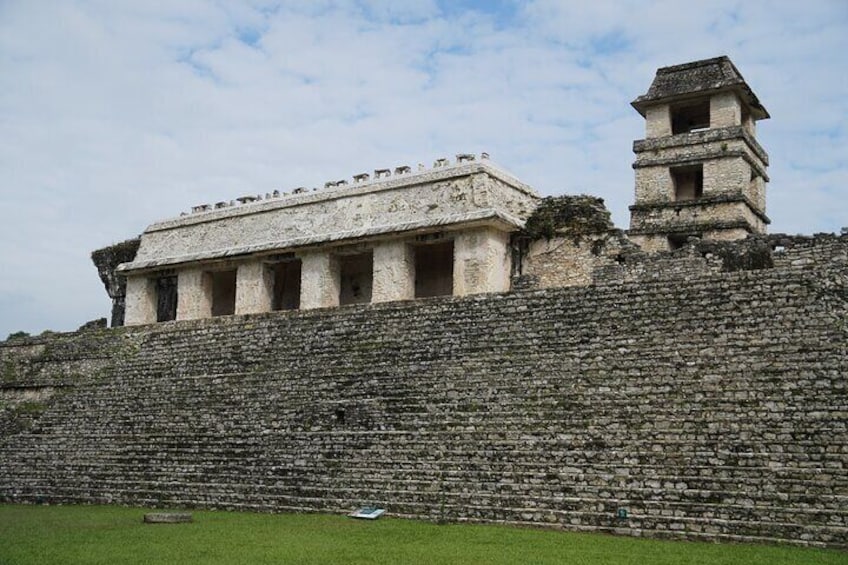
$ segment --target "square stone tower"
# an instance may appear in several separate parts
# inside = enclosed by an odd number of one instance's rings
[[[647,93],[633,101],[632,106],[646,119],[646,139],[634,141],[635,201],[631,208],[630,238],[648,252],[678,248],[690,237],[726,240],[743,238],[752,233],[764,233],[770,221],[765,214],[765,188],[767,181],[768,156],[755,139],[755,122],[770,116],[728,57],[723,56],[659,69]]]

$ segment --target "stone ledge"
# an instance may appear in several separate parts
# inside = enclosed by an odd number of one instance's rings
[[[641,156],[637,157],[637,161],[632,164],[633,170],[638,169],[657,166],[683,166],[703,163],[707,161],[711,161],[729,158],[742,158],[767,182],[771,181],[762,165],[755,160],[747,151],[740,150],[707,149],[702,152],[685,158],[681,157],[666,157],[646,158]]]
[[[148,513],[144,515],[143,522],[151,524],[158,523],[189,523],[194,521],[191,513],[176,513],[168,512],[166,513],[160,512],[158,513]]]
[[[261,243],[245,246],[164,258],[160,260],[136,261],[119,265],[117,271],[122,274],[198,261],[225,259],[271,251],[282,252],[295,248],[326,243],[333,243],[389,234],[397,234],[436,227],[450,228],[450,226],[461,224],[463,228],[480,223],[494,223],[513,229],[524,225],[522,220],[507,213],[493,209],[486,209],[477,211],[421,221],[371,227],[362,229],[341,231],[331,234],[322,234]]]
[[[390,177],[341,188],[330,188],[280,198],[249,203],[238,207],[213,210],[199,214],[174,218],[153,223],[146,229],[145,233],[168,230],[174,228],[208,222],[226,218],[249,215],[324,201],[363,195],[371,193],[387,191],[456,178],[477,173],[484,173],[531,197],[539,198],[538,192],[498,166],[488,161],[474,161],[469,163],[465,163],[408,174],[398,177]]]
[[[693,207],[702,207],[719,205],[724,204],[743,203],[761,220],[767,225],[771,223],[770,218],[765,214],[759,211],[747,197],[743,195],[728,195],[707,196],[696,199],[680,201],[647,202],[639,204],[633,204],[628,208],[632,213],[647,212],[656,210],[679,209]],[[628,230],[628,233],[633,234],[635,230]],[[745,227],[744,225],[736,226],[731,227]]]
[[[743,126],[733,126],[729,127],[718,128],[680,134],[665,137],[637,140],[633,142],[633,153],[640,153],[670,148],[690,146],[698,146],[712,142],[740,139],[744,140],[755,154],[768,166],[769,162],[767,153],[751,134]]]

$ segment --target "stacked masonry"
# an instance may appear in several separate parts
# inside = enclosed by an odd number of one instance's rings
[[[0,345],[5,408],[0,414],[0,498],[5,501],[92,502],[232,508],[345,512],[362,505],[379,505],[395,515],[450,520],[541,524],[575,529],[710,539],[775,540],[848,547],[848,326],[848,237],[786,241],[771,270],[712,272],[667,272],[657,267],[631,283],[609,279],[600,285],[464,298],[446,297],[419,301],[218,318],[59,336]]]

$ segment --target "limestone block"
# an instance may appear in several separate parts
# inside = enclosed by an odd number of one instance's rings
[[[267,312],[272,309],[273,293],[273,278],[272,273],[261,260],[254,260],[240,264],[237,269],[236,284],[236,295],[235,314],[243,314]]]
[[[488,292],[504,292],[509,290],[509,280],[511,260],[508,250],[508,233],[486,227],[459,232],[454,241],[454,258],[453,295],[458,296]]]
[[[664,137],[672,135],[672,131],[670,113],[670,107],[667,103],[662,105],[654,106],[646,109],[646,138],[653,138]]]
[[[185,269],[178,272],[177,320],[187,320],[211,317],[212,311],[212,278],[201,269]]]
[[[748,231],[742,228],[731,228],[733,229],[712,230],[704,232],[702,236],[705,239],[723,241],[729,241],[743,239],[749,236]]]
[[[143,275],[127,276],[126,301],[125,325],[137,325],[153,323],[157,322],[157,299],[154,281]]]
[[[194,521],[191,513],[163,512],[156,512],[154,513],[148,513],[144,515],[143,520],[144,523],[154,524],[163,523],[167,524],[180,523],[189,523]]]
[[[747,189],[750,181],[751,167],[742,156],[732,156],[725,158],[711,160],[704,163],[703,175],[704,179],[703,194],[707,196],[722,194],[743,194]]]
[[[403,240],[394,240],[378,243],[373,250],[373,269],[372,302],[384,302],[414,298],[415,290],[414,257],[411,247]]]
[[[300,307],[304,309],[310,309],[335,306],[339,306],[340,282],[340,272],[338,260],[332,253],[315,251],[301,254],[302,268]]]
[[[635,169],[635,176],[636,203],[661,202],[668,202],[673,200],[674,190],[673,182],[667,166],[653,166]]]
[[[741,102],[736,94],[732,92],[723,92],[713,95],[710,99],[710,128],[718,128],[736,126],[742,125],[742,109]]]
[[[530,242],[522,264],[522,274],[536,277],[536,288],[544,288],[588,285],[592,283],[592,273],[597,267],[616,265],[614,258],[621,250],[621,242],[605,236],[588,236],[583,238],[555,237],[549,240],[545,238]]]
[[[756,122],[753,118],[750,113],[743,113],[743,126],[745,130],[749,133],[751,137],[756,137]]]
[[[643,251],[650,253],[654,253],[668,250],[670,246],[667,236],[663,235],[640,235],[634,234],[629,236],[630,240],[641,247]]]
[[[760,175],[755,175],[750,181],[747,189],[745,193],[756,209],[762,213],[765,213],[766,209],[766,184],[764,179]]]

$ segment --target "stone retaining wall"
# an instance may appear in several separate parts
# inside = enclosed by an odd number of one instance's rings
[[[0,499],[13,502],[110,503],[284,511],[346,512],[363,505],[382,506],[392,515],[448,521],[507,522],[651,536],[791,542],[848,547],[848,290],[848,238],[787,242],[771,269],[693,274],[691,269],[589,286],[230,317],[60,335],[0,343]]]

